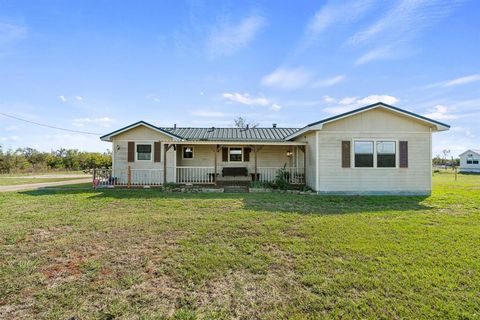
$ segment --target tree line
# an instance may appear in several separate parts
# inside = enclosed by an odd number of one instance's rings
[[[14,150],[4,150],[0,145],[0,173],[6,173],[29,172],[37,172],[53,170],[86,170],[96,168],[106,168],[111,167],[111,152],[108,151],[104,153],[96,152],[85,152],[74,149],[68,149],[62,148],[48,152],[42,152],[32,148],[21,148]]]

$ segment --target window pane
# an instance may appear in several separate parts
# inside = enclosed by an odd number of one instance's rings
[[[355,144],[355,154],[373,154],[373,142],[371,141],[356,141]]]
[[[396,152],[396,143],[391,141],[381,141],[377,142],[377,153],[380,154],[395,154]]]
[[[377,144],[377,167],[395,167],[396,165],[396,143],[393,141],[378,141]]]
[[[230,161],[242,161],[242,148],[230,148],[229,151]]]
[[[193,148],[191,147],[184,147],[183,152],[183,158],[188,159],[192,159],[193,157]]]
[[[396,158],[395,154],[378,154],[377,157],[377,167],[395,167],[396,165]]]
[[[354,145],[355,155],[355,167],[373,167],[373,141],[355,141],[355,147]]]
[[[141,144],[137,145],[137,152],[140,153],[150,153],[151,151],[151,146],[150,144],[146,145],[148,144]]]
[[[140,160],[151,160],[151,153],[138,153],[138,155],[137,159]]]
[[[356,154],[355,157],[355,167],[373,167],[373,154]]]

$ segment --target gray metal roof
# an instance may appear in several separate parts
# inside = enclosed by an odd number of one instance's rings
[[[170,128],[162,128],[164,127],[158,128],[180,137],[185,140],[198,141],[227,141],[231,140],[240,141],[285,141],[284,138],[300,129],[297,128],[251,128],[247,129],[237,128],[188,128],[184,127]]]

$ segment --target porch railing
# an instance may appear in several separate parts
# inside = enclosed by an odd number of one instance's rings
[[[215,182],[214,167],[177,167],[176,169],[177,183],[207,184]]]
[[[131,185],[159,185],[163,184],[163,170],[159,169],[131,169]]]
[[[257,171],[259,174],[259,180],[263,182],[267,182],[274,183],[280,170],[285,170],[284,175],[287,181],[292,184],[305,184],[305,179],[304,168],[298,167],[257,167]]]

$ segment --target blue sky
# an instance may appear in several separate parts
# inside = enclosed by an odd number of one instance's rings
[[[447,147],[455,155],[466,149],[480,147],[480,20],[480,1],[392,1],[357,0],[353,1],[103,1],[0,1],[0,111],[33,121],[83,131],[105,133],[140,120],[163,126],[232,126],[234,117],[242,116],[265,127],[277,122],[279,126],[296,127],[377,101],[383,101],[452,125],[451,131],[434,135],[434,156]],[[0,144],[5,148],[29,146],[48,151],[59,146],[102,151],[110,147],[108,143],[100,142],[97,136],[65,132],[23,123],[0,115]]]

